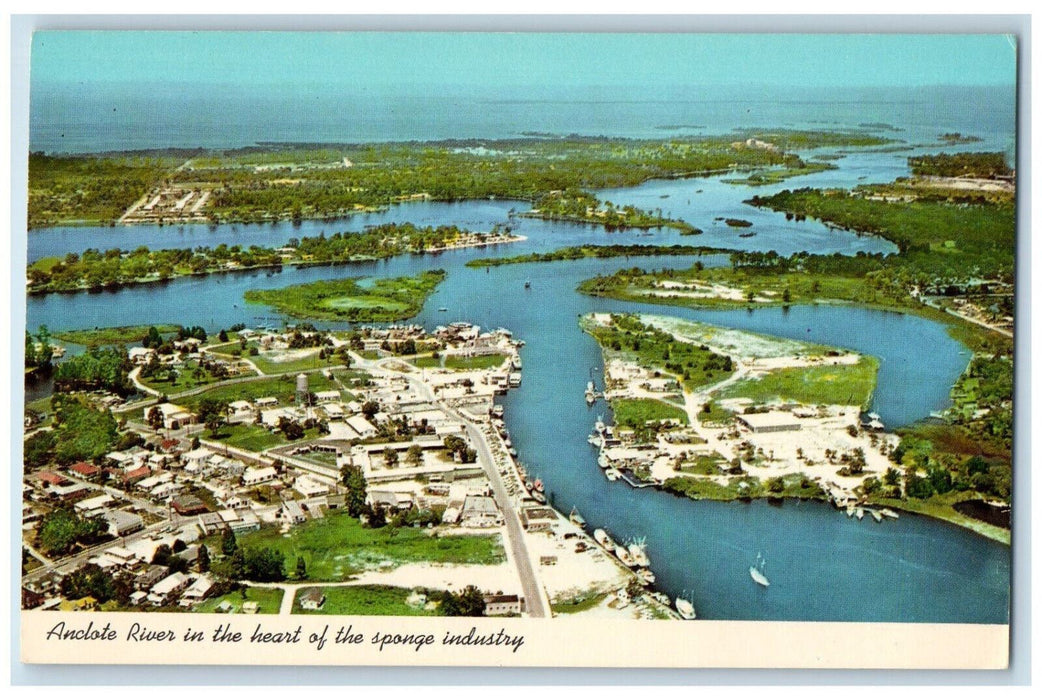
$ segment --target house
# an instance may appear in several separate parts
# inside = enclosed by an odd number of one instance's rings
[[[240,400],[229,403],[229,410],[230,418],[238,421],[249,420],[253,418],[254,414],[254,406],[248,401]]]
[[[260,522],[258,517],[252,510],[246,509],[237,510],[231,509],[227,509],[220,512],[220,516],[223,520],[224,526],[230,529],[236,534],[252,531],[260,529]]]
[[[131,569],[136,567],[141,562],[135,553],[123,547],[113,547],[105,550],[104,555],[124,568]]]
[[[180,515],[185,516],[195,515],[207,512],[209,509],[203,501],[194,495],[186,494],[174,498],[171,502],[171,508]]]
[[[154,348],[137,347],[133,347],[128,350],[127,354],[130,361],[137,365],[146,365],[152,357],[156,354]]]
[[[196,416],[185,408],[171,403],[164,403],[146,407],[143,411],[143,417],[146,424],[149,420],[149,415],[153,409],[158,409],[161,416],[162,424],[163,428],[170,430],[176,430],[187,425],[192,424],[196,422]]]
[[[200,529],[204,536],[223,531],[226,527],[225,522],[220,513],[209,512],[198,515],[198,524]]]
[[[207,460],[214,454],[209,448],[201,447],[184,453],[182,456],[186,471],[193,473],[201,472],[205,469]]]
[[[321,404],[339,402],[341,398],[340,392],[336,390],[327,390],[314,393],[315,395],[316,401]]]
[[[273,397],[263,397],[255,400],[255,404],[257,408],[268,408],[277,406],[279,402],[277,398]]]
[[[133,485],[147,478],[151,473],[151,469],[146,465],[127,471],[123,476],[123,483],[128,486]]]
[[[69,471],[70,471],[85,479],[92,479],[100,475],[102,470],[95,465],[82,461],[74,464],[69,467]]]
[[[184,607],[189,607],[205,600],[214,587],[214,582],[207,574],[202,574],[182,593],[179,604]]]
[[[326,416],[329,420],[341,420],[345,416],[345,412],[342,406],[336,403],[329,403],[322,406],[322,410],[325,412]]]
[[[137,590],[142,591],[147,591],[167,575],[167,568],[163,566],[155,564],[149,565],[134,578],[134,585]]]
[[[302,591],[298,600],[301,608],[305,610],[319,610],[325,603],[326,597],[319,588],[307,588]]]
[[[506,595],[501,593],[499,594],[487,594],[483,596],[485,607],[485,616],[508,615],[520,615],[524,610],[524,601],[523,597],[516,595]]]
[[[90,488],[86,485],[73,483],[68,483],[64,485],[53,486],[48,489],[48,492],[51,497],[64,502],[74,502],[85,496],[90,492]]]
[[[299,501],[285,501],[282,505],[278,513],[278,517],[285,522],[291,524],[297,524],[305,522],[307,519]]]
[[[37,473],[35,478],[41,485],[59,487],[70,483],[69,479],[61,475],[48,471],[42,471]]]
[[[532,506],[523,508],[520,513],[520,517],[521,523],[525,530],[532,532],[549,531],[557,521],[557,515],[552,509],[544,506]]]
[[[108,523],[109,529],[109,533],[116,537],[123,537],[138,531],[144,529],[144,522],[141,516],[139,515],[119,510],[106,512],[103,517]]]
[[[147,598],[148,602],[157,607],[167,605],[171,602],[189,585],[190,579],[186,574],[179,572],[171,574],[154,585],[151,589]]]
[[[377,428],[362,415],[358,414],[349,417],[345,419],[345,423],[355,431],[361,438],[366,439],[377,436]]]
[[[100,495],[82,500],[74,504],[74,510],[82,517],[90,518],[100,514],[115,500],[111,495],[105,493]]]
[[[486,496],[468,496],[464,502],[460,517],[460,526],[480,528],[496,527],[503,524],[503,518],[493,498]]]
[[[242,477],[242,484],[245,486],[253,486],[265,483],[276,479],[278,475],[276,471],[273,467],[264,467],[260,468],[249,468],[244,471]]]
[[[307,498],[311,498],[325,495],[329,493],[329,486],[316,480],[308,475],[300,475],[294,480],[293,488]]]

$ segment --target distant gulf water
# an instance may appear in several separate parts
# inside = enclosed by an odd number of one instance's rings
[[[312,84],[246,88],[233,85],[134,83],[71,84],[35,81],[31,87],[30,148],[35,151],[71,153],[162,148],[234,148],[265,142],[361,142],[479,138],[511,138],[533,133],[574,134],[648,138],[725,134],[740,128],[838,129],[868,124],[892,124],[903,131],[881,133],[914,143],[936,143],[941,133],[958,132],[979,136],[985,141],[968,147],[1012,152],[1016,107],[1013,87],[969,87],[821,89],[752,86],[700,87],[591,86],[567,89],[543,87],[515,88],[416,84],[377,89],[360,86],[344,88]]]

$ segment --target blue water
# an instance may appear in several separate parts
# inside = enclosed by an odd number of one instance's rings
[[[1003,622],[1008,619],[1010,548],[956,527],[907,514],[895,522],[854,521],[822,504],[787,502],[783,505],[696,502],[606,481],[585,438],[598,414],[610,415],[607,405],[586,406],[582,390],[602,361],[597,344],[579,330],[577,317],[595,311],[634,311],[671,315],[854,349],[881,358],[873,406],[890,428],[910,423],[946,406],[950,387],[967,364],[966,350],[934,322],[895,313],[837,306],[727,311],[700,311],[592,298],[574,292],[580,280],[635,265],[650,269],[687,266],[695,259],[647,258],[578,261],[478,269],[463,266],[471,258],[545,251],[580,243],[684,243],[781,252],[893,252],[895,247],[880,238],[830,230],[814,222],[793,222],[742,203],[753,194],[800,186],[852,186],[905,176],[908,152],[852,154],[837,162],[841,169],[798,178],[766,189],[728,185],[719,178],[649,182],[639,187],[598,193],[617,203],[630,203],[684,219],[705,230],[702,236],[682,237],[672,231],[607,233],[596,227],[511,218],[517,202],[410,203],[340,221],[231,226],[60,228],[31,232],[28,259],[96,248],[174,247],[225,244],[279,245],[292,237],[355,229],[387,221],[459,225],[479,231],[507,222],[529,239],[517,244],[341,266],[223,274],[97,293],[57,294],[27,299],[28,325],[59,329],[157,322],[199,324],[213,330],[239,322],[254,325],[281,323],[284,319],[267,308],[245,305],[243,291],[345,276],[396,276],[441,266],[450,274],[414,320],[428,327],[458,319],[510,329],[525,342],[523,385],[503,399],[519,458],[544,480],[556,505],[566,512],[575,505],[593,527],[606,526],[617,538],[646,537],[659,588],[674,596],[685,591],[705,619]],[[523,130],[653,137],[726,131],[735,126],[841,127],[879,121],[897,124],[917,151],[936,151],[936,134],[956,130],[985,137],[979,148],[1006,150],[1010,144],[1012,104],[1007,93],[923,90],[896,95],[860,93],[813,104],[774,96],[617,103],[606,94],[521,100],[498,93],[449,96],[451,109],[402,110],[404,96],[378,95],[364,109],[350,100],[316,95],[314,107],[299,113],[275,109],[287,95],[213,95],[180,102],[177,90],[145,105],[140,96],[123,91],[117,116],[99,120],[112,96],[96,90],[82,99],[80,111],[58,108],[69,96],[34,94],[33,148],[86,151],[162,145],[242,145],[257,140],[348,141],[477,136],[515,136]],[[771,589],[763,590],[749,581],[748,568],[760,551],[766,556]],[[743,238],[714,218],[732,216],[752,220],[755,237]],[[707,264],[726,264],[724,255],[701,258]],[[229,110],[221,121],[206,115],[217,108]],[[982,100],[992,100],[995,110],[977,111]]]

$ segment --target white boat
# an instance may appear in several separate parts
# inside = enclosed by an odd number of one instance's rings
[[[598,528],[593,532],[594,539],[602,546],[607,548],[610,544],[612,549],[614,549],[614,544],[605,530]]]
[[[860,507],[859,506],[856,510],[856,516],[858,520],[862,520],[865,514],[864,509]]]
[[[603,438],[599,435],[595,434],[591,434],[588,438],[588,442],[593,445],[599,448],[603,445]]]
[[[586,523],[585,519],[584,519],[574,506],[569,516],[570,521],[581,528],[585,527]]]
[[[765,574],[765,561],[763,557],[758,554],[757,563],[749,568],[749,572],[752,579],[758,584],[764,587],[769,587],[770,583]]]
[[[601,468],[606,469],[610,467],[610,463],[606,455],[601,453],[598,458],[598,464]]]
[[[504,410],[503,406],[499,405],[494,405],[491,410],[492,415],[497,418],[501,418],[504,414]]]
[[[595,431],[599,434],[603,434],[606,430],[606,426],[601,417],[598,417],[594,427]]]
[[[628,551],[625,547],[618,545],[615,549],[615,554],[620,561],[626,566],[633,566],[633,561]]]
[[[648,585],[654,584],[656,580],[655,574],[649,569],[645,568],[641,568],[636,571],[636,574],[641,581]]]
[[[613,482],[616,481],[622,477],[622,473],[613,468],[609,468],[605,470],[605,475],[608,480]]]
[[[853,516],[855,513],[855,507],[852,505],[848,505],[846,508],[846,514],[848,518]]]
[[[898,513],[888,508],[884,508],[879,512],[884,516],[888,518],[894,519],[898,519],[899,517]]]
[[[869,509],[871,510],[868,511],[876,521],[877,522],[881,522],[883,518],[882,514],[878,511]]]
[[[677,597],[675,602],[677,611],[684,620],[692,620],[696,619],[696,613],[693,604],[689,601],[681,597]]]
[[[632,559],[637,566],[648,567],[650,563],[646,553],[646,546],[645,542],[642,538],[641,540],[636,540],[628,545],[628,550]]]

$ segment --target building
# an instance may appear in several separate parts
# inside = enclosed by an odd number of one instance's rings
[[[174,498],[171,502],[171,507],[180,515],[185,516],[196,515],[207,512],[209,509],[203,501],[194,495],[187,494]]]
[[[520,520],[525,530],[533,532],[545,531],[549,531],[557,521],[556,513],[550,508],[543,506],[530,506],[522,509],[520,513]]]
[[[101,474],[101,469],[95,465],[82,461],[74,464],[69,467],[69,471],[75,473],[81,477],[87,479],[93,479]]]
[[[318,588],[309,588],[303,590],[300,595],[299,600],[300,607],[305,610],[319,610],[324,605],[326,598],[323,592]]]
[[[325,495],[329,493],[329,486],[307,475],[300,475],[294,480],[293,488],[307,498],[311,498]]]
[[[278,475],[276,471],[273,467],[264,467],[260,468],[249,468],[244,471],[242,477],[242,482],[244,486],[253,486],[265,483],[276,479]]]
[[[355,431],[361,438],[366,439],[377,436],[377,428],[361,414],[351,416],[345,419],[345,423]]]
[[[202,574],[187,588],[181,596],[179,604],[184,607],[188,607],[201,602],[206,599],[210,592],[214,587],[214,582],[206,574]]]
[[[282,521],[291,524],[299,524],[305,522],[307,518],[301,506],[300,502],[294,501],[285,501],[282,505],[279,511],[278,516]]]
[[[196,416],[185,408],[171,403],[163,403],[155,406],[146,407],[143,411],[143,417],[146,424],[149,420],[149,414],[153,409],[157,409],[162,417],[162,427],[169,430],[176,430],[185,426],[196,422]]]
[[[755,433],[763,433],[793,431],[800,430],[801,426],[799,420],[793,414],[777,411],[771,411],[764,413],[757,413],[741,414],[736,417],[739,421]]]
[[[116,537],[122,537],[144,529],[144,521],[140,515],[118,510],[106,512],[103,516],[108,523],[110,534]]]
[[[339,402],[341,398],[340,392],[336,390],[328,390],[324,391],[315,392],[315,398],[318,403],[328,403]]]
[[[106,507],[113,503],[115,499],[107,493],[82,500],[74,504],[74,509],[79,516],[83,517],[90,518],[100,514],[104,511]]]
[[[170,604],[189,585],[190,581],[189,577],[185,573],[175,572],[155,584],[151,589],[147,598],[148,602],[157,607]]]
[[[484,595],[485,611],[485,616],[508,615],[520,615],[524,610],[524,601],[523,597],[516,595],[507,595],[499,593],[494,595],[488,594]]]
[[[497,527],[503,524],[503,518],[493,498],[486,496],[466,496],[460,517],[460,525],[464,527],[482,528]]]

